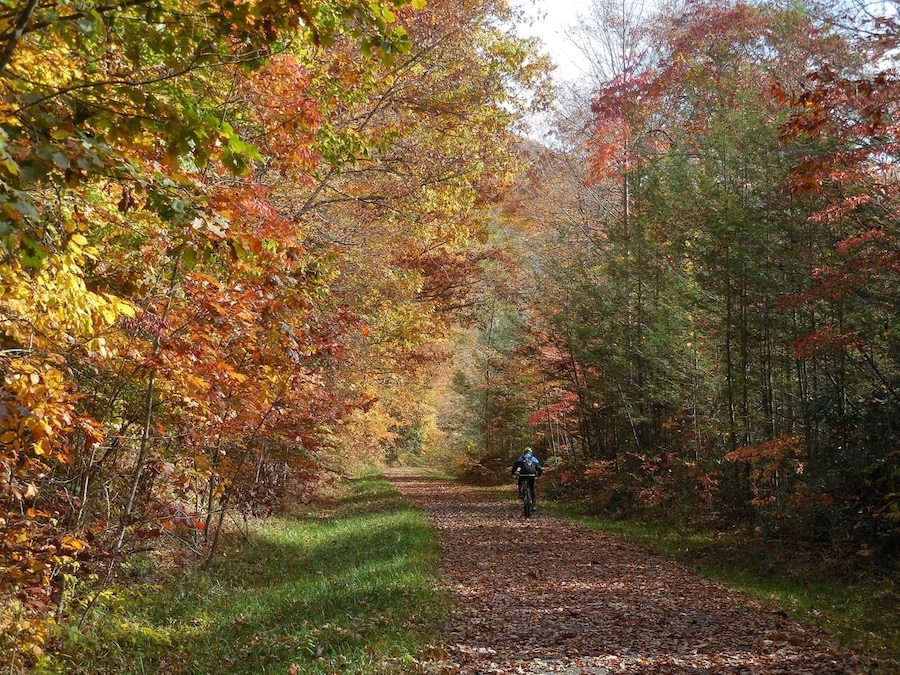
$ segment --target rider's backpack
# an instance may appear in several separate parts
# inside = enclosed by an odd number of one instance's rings
[[[520,475],[535,475],[537,472],[537,463],[534,457],[524,457],[522,461],[522,465],[520,471]]]

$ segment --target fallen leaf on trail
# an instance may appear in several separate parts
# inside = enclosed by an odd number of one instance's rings
[[[457,599],[446,631],[447,645],[432,656],[435,666],[463,674],[518,673],[562,673],[588,675],[617,672],[644,673],[727,672],[760,675],[815,673],[819,675],[865,673],[871,670],[857,657],[825,648],[822,635],[710,580],[605,533],[584,530],[567,521],[544,517],[523,520],[516,505],[490,500],[479,490],[396,471],[388,476],[410,501],[429,516],[440,537],[444,585]]]

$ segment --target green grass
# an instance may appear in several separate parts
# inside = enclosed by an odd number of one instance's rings
[[[564,504],[544,501],[549,513],[574,520],[585,526],[610,532],[699,571],[708,576],[787,612],[790,617],[803,623],[819,626],[841,645],[877,659],[900,662],[900,597],[896,575],[884,570],[862,574],[812,551],[798,548],[789,549],[782,543],[755,537],[745,531],[717,532],[672,524],[606,520],[581,514]]]
[[[439,547],[423,515],[407,506],[398,493],[378,476],[354,480],[348,494],[328,517],[278,517],[254,524],[248,541],[242,537],[229,541],[221,557],[210,570],[164,577],[155,588],[146,588],[95,615],[85,637],[71,641],[67,663],[56,671],[91,673],[287,673],[293,665],[298,673],[417,673],[418,660],[429,647],[448,604],[436,590]]]

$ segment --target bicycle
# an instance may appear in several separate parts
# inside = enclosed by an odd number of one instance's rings
[[[530,482],[526,480],[521,481],[517,474],[517,484],[519,488],[519,498],[521,499],[523,507],[523,516],[526,518],[530,518],[534,512],[534,499]],[[535,477],[530,477],[534,480],[535,480]]]
[[[534,503],[533,505],[533,500],[529,486],[526,484],[523,493],[523,510],[525,518],[529,518],[533,513]]]

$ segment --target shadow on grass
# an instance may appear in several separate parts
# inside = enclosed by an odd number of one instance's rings
[[[435,591],[437,548],[425,518],[409,508],[386,483],[366,478],[356,484],[352,493],[338,505],[337,513],[327,518],[272,518],[255,529],[250,541],[230,539],[222,556],[210,570],[173,580],[173,585],[145,599],[121,625],[130,631],[120,638],[131,645],[130,663],[117,665],[116,672],[192,673],[284,673],[294,663],[302,673],[406,673],[436,624],[444,603]],[[96,662],[80,672],[107,672],[110,665]]]
[[[340,513],[346,515],[363,515],[400,510],[408,508],[399,494],[376,494],[366,493],[347,497],[340,501]]]

